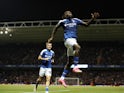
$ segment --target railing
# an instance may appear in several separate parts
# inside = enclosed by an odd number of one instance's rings
[[[12,28],[21,27],[47,27],[54,26],[56,24],[58,24],[56,23],[60,20],[43,20],[41,21],[25,21],[11,22],[0,22],[0,28],[4,28],[7,27],[11,28],[12,26]],[[93,20],[95,21],[91,23],[94,25],[107,25],[105,24],[109,25],[107,24],[113,25],[117,24],[115,25],[119,24],[120,25],[124,25],[124,19],[95,19],[97,20]],[[89,19],[86,19],[83,21],[87,21]]]

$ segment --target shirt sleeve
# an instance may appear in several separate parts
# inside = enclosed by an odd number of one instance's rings
[[[43,56],[45,51],[46,50],[42,50],[40,53],[40,56]]]
[[[74,18],[76,21],[78,25],[80,25],[84,24],[84,21],[78,18]]]

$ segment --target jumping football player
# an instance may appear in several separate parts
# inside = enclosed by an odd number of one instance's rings
[[[89,21],[85,22],[82,20],[78,18],[73,18],[73,15],[71,11],[65,11],[62,17],[63,19],[58,22],[54,28],[50,37],[48,40],[48,42],[51,42],[54,38],[55,34],[58,30],[58,28],[62,27],[64,31],[64,44],[67,49],[67,63],[64,68],[61,78],[60,77],[59,82],[65,87],[67,86],[64,80],[64,79],[69,72],[70,68],[70,67],[74,62],[74,67],[72,71],[77,73],[81,73],[83,71],[81,70],[77,67],[77,65],[79,62],[79,56],[80,48],[81,48],[77,41],[77,26],[79,25],[88,26],[92,21],[98,17],[99,17],[99,13],[97,12],[91,13],[91,19]]]

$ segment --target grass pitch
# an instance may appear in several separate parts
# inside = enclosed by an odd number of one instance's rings
[[[65,88],[62,86],[52,86],[52,84],[49,88],[49,93],[124,93],[124,86],[115,86],[117,87],[113,86],[69,86],[66,88]],[[34,85],[24,85],[12,84],[14,85],[9,84],[5,85],[4,84],[0,85],[0,93],[45,93],[45,86],[41,85],[39,85],[38,90],[37,92],[33,92]]]

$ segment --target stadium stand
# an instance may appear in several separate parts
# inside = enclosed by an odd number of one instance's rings
[[[0,54],[1,58],[0,59],[0,64],[1,68],[0,75],[0,83],[21,83],[30,84],[34,83],[36,78],[38,74],[38,67],[30,67],[30,69],[28,66],[35,65],[36,66],[40,64],[40,63],[37,59],[40,50],[44,48],[44,43],[40,44],[15,44],[1,45],[0,48],[1,53]],[[122,42],[78,42],[84,47],[82,47],[80,55],[81,57],[80,62],[81,64],[96,65],[124,65],[124,47],[124,43]],[[120,70],[119,71],[115,69],[110,69],[106,70],[102,69],[103,70],[97,69],[91,69],[85,70],[87,69],[83,69],[83,73],[80,75],[79,75],[72,73],[67,76],[69,77],[76,77],[78,76],[82,82],[83,85],[88,85],[92,82],[94,82],[94,85],[108,85],[117,84],[122,85],[123,83],[123,78],[122,78],[124,74],[123,73],[124,68]],[[64,51],[66,51],[63,42],[53,43],[53,50],[55,51],[56,55],[55,60],[55,64],[52,64],[58,66],[63,66],[66,61],[66,55]],[[60,75],[63,68],[53,68],[53,75],[52,82],[54,82],[55,77],[61,76]],[[9,65],[8,67],[4,67],[5,65]],[[25,65],[28,65],[27,67],[23,66]],[[15,65],[15,67],[11,67],[14,65]],[[21,65],[22,65],[22,67],[18,67]],[[30,78],[28,77],[31,76]]]
[[[80,84],[83,85],[116,85],[116,86],[120,85],[124,85],[124,78],[123,80],[124,74],[124,31],[124,19],[98,19],[88,28],[82,28],[84,29],[79,28],[79,44],[81,45],[80,60],[80,64],[88,64],[89,68],[83,69],[83,73],[81,74],[70,73],[67,77],[76,77],[80,78]],[[40,52],[44,47],[45,49],[45,43],[48,38],[48,34],[52,33],[51,32],[52,27],[57,23],[57,20],[52,20],[50,21],[44,21],[12,22],[4,22],[0,23],[0,77],[0,84],[9,84],[7,83],[16,84],[34,84],[38,75],[39,67],[40,63],[37,59],[38,56]],[[54,49],[56,55],[55,58],[55,62],[53,65],[53,76],[51,82],[53,85],[55,82],[55,78],[60,76],[63,69],[63,67],[66,61],[66,49],[63,44],[63,39],[59,38],[63,36],[61,31],[57,34],[57,38],[53,44],[53,51]],[[11,31],[7,34],[3,34],[5,32],[3,28],[7,28],[5,30]],[[45,83],[44,81],[43,84]]]

